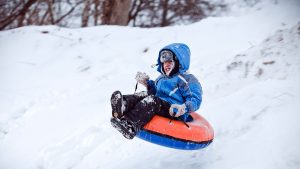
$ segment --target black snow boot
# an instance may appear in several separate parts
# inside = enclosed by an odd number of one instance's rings
[[[112,94],[111,99],[112,115],[114,117],[120,119],[123,115],[123,114],[125,107],[125,101],[123,100],[123,96],[120,91],[116,91]]]
[[[125,138],[129,139],[133,139],[135,136],[137,132],[137,130],[135,126],[130,122],[124,118],[119,119],[115,118],[111,118],[111,122],[112,126],[118,130]]]

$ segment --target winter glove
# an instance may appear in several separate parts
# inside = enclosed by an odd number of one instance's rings
[[[174,117],[178,117],[182,115],[186,112],[186,105],[184,104],[181,105],[177,104],[172,104],[169,110],[169,114],[173,117],[174,115]]]
[[[146,87],[147,87],[147,80],[149,80],[149,76],[145,73],[139,72],[137,72],[135,79],[136,79],[138,83],[140,83]]]

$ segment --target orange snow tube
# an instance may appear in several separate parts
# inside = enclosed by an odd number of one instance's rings
[[[150,122],[144,126],[142,130],[137,133],[137,136],[142,139],[153,143],[168,147],[179,149],[191,150],[200,149],[205,147],[209,145],[213,140],[214,136],[214,132],[212,126],[200,115],[194,112],[190,114],[193,120],[189,122],[184,123],[183,121],[176,120],[172,120],[172,121],[168,118],[163,117],[155,115]]]

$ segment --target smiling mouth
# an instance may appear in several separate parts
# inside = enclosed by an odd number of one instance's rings
[[[167,63],[167,65],[164,65],[164,72],[167,74],[165,75],[169,75],[173,69],[175,65],[173,62],[171,63]],[[165,62],[164,64],[166,64]]]

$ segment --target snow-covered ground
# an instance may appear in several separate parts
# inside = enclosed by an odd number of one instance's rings
[[[300,127],[298,123],[300,116],[300,1],[290,0],[265,6],[259,10],[254,10],[247,14],[209,18],[191,25],[149,29],[112,26],[103,26],[81,29],[68,29],[51,26],[37,27],[33,26],[0,32],[0,169],[64,169],[163,168],[177,168],[192,169],[196,168],[215,169],[260,169],[287,168],[296,169],[300,168]],[[156,62],[157,54],[160,48],[172,42],[183,42],[189,45],[192,53],[191,64],[191,72],[197,76],[203,87],[203,102],[199,112],[213,125],[215,132],[215,141],[204,150],[190,151],[176,150],[155,145],[139,139],[127,140],[110,126],[111,109],[109,101],[111,93],[117,89],[125,93],[133,93],[135,85],[134,75],[138,71],[144,71],[154,79],[159,73],[149,66]],[[138,90],[145,90],[141,86]]]

